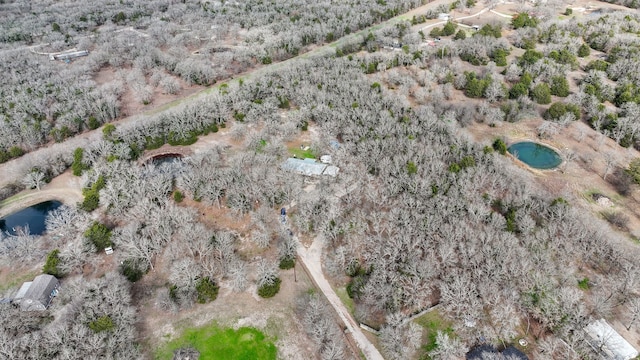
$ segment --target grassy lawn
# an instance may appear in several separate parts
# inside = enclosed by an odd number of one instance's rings
[[[437,309],[427,313],[424,315],[414,320],[414,322],[423,328],[423,345],[419,351],[420,359],[431,359],[427,353],[437,347],[436,340],[436,336],[438,331],[444,332],[450,335],[450,336],[454,334],[451,326],[451,322],[443,318]]]
[[[301,159],[310,158],[315,158],[315,155],[311,149],[305,150],[303,150],[298,147],[292,147],[288,149],[290,154],[293,156],[294,154],[297,158]]]
[[[16,276],[14,272],[14,277],[9,280],[5,284],[5,282],[0,283],[0,291],[4,291],[10,288],[19,286],[26,281],[31,281],[39,273],[29,271],[29,272],[22,274]]]
[[[355,309],[355,306],[353,301],[354,300],[349,297],[345,287],[338,287],[340,288],[335,288],[335,291],[338,296],[347,309],[348,309],[349,313],[353,314]]]
[[[168,360],[172,359],[174,350],[183,347],[192,347],[196,349],[200,352],[200,359],[249,360],[276,360],[277,350],[273,342],[265,338],[264,334],[255,328],[243,327],[237,330],[220,328],[215,322],[211,325],[199,328],[189,328],[184,331],[180,337],[166,344],[156,351],[154,358],[158,360]]]

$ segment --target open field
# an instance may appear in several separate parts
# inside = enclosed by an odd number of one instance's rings
[[[201,328],[187,328],[182,331],[180,337],[168,343],[161,349],[156,352],[154,358],[158,360],[169,360],[173,358],[173,354],[176,349],[188,347],[192,347],[198,350],[201,359],[222,360],[275,360],[277,351],[272,342],[267,339],[263,333],[253,328],[243,327],[236,330],[220,328],[214,323]]]

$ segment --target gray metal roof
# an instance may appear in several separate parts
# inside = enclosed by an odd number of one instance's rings
[[[49,305],[54,295],[54,291],[59,287],[59,281],[53,275],[43,274],[35,277],[32,283],[29,287],[20,301],[20,306],[22,310],[45,310]]]
[[[23,298],[27,291],[30,287],[32,284],[32,282],[25,282],[21,287],[16,294],[13,299],[14,301],[18,301]]]

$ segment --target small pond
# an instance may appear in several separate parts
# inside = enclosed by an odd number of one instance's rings
[[[526,141],[513,144],[508,149],[509,152],[521,161],[533,168],[540,169],[551,169],[556,167],[562,163],[562,160],[558,153],[549,147],[533,142]]]
[[[173,163],[182,161],[182,155],[178,154],[162,154],[164,155],[159,155],[152,158],[152,163],[157,166],[160,166],[164,164],[173,164]]]
[[[45,232],[45,219],[47,214],[51,211],[63,205],[57,201],[46,201],[21,210],[6,217],[0,220],[0,231],[15,235],[18,227],[29,226],[30,234],[35,235],[39,235]]]

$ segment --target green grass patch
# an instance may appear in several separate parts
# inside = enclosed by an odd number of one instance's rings
[[[348,309],[349,313],[354,314],[355,309],[355,305],[353,299],[349,297],[349,296],[346,290],[346,287],[338,287],[340,288],[335,288],[335,291],[341,301],[345,306]]]
[[[25,199],[29,194],[21,192],[21,193],[16,194],[0,202],[0,208],[4,207],[13,203],[15,203]]]
[[[11,278],[8,282],[4,283],[0,283],[0,291],[4,291],[11,288],[16,287],[20,285],[26,281],[30,281],[39,273],[35,272],[28,272],[21,275],[16,276],[18,277]]]
[[[266,338],[262,332],[254,328],[244,327],[237,330],[220,328],[215,322],[211,325],[199,328],[189,328],[184,331],[180,337],[166,344],[155,352],[154,360],[172,359],[174,350],[184,347],[192,347],[200,351],[200,359],[223,360],[276,360],[277,350],[273,342]]]
[[[578,287],[583,290],[585,290],[585,291],[590,289],[589,279],[586,277],[578,281]]]
[[[311,158],[315,159],[315,157],[316,157],[314,153],[310,148],[306,150],[303,150],[298,147],[293,147],[288,149],[290,154],[293,156],[295,155],[296,157],[300,159]]]
[[[431,358],[428,354],[428,352],[433,350],[437,347],[436,340],[437,331],[445,332],[451,336],[455,334],[451,326],[452,322],[443,318],[438,309],[431,311],[420,317],[415,319],[414,322],[423,328],[423,343],[419,353],[420,355],[420,359],[430,360]]]

